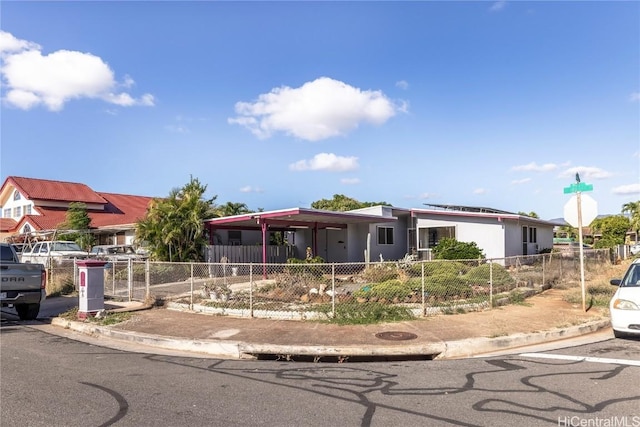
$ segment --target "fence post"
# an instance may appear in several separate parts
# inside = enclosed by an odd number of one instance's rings
[[[194,284],[194,266],[192,261],[190,264],[190,310],[193,310],[193,302]]]
[[[250,282],[249,297],[250,318],[254,318],[253,305],[253,263],[250,263],[250,271],[249,278]]]
[[[145,284],[147,296],[151,295],[150,294],[150,263],[149,259],[145,259]]]
[[[425,273],[424,275],[425,264],[423,261],[421,264],[421,291],[422,309],[422,313],[423,317],[426,317],[426,309],[425,288]]]
[[[115,282],[116,284],[115,275],[116,271],[115,266],[115,262],[111,262],[111,268],[112,272],[111,277],[112,275],[112,296],[115,297],[116,295],[116,287]]]
[[[542,289],[544,289],[545,283],[545,256],[543,253],[542,258]]]
[[[332,263],[332,317],[335,318],[335,299],[336,295],[335,286],[335,263]]]
[[[489,299],[490,305],[490,309],[494,308],[493,307],[493,263],[490,259],[489,262],[489,283],[490,301]]]
[[[133,298],[133,274],[132,263],[132,259],[128,259],[127,264],[128,277],[127,281],[128,285],[128,292],[129,296],[128,298],[129,302],[131,302]]]

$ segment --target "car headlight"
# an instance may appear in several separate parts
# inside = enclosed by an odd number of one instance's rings
[[[639,309],[638,305],[631,301],[622,299],[617,299],[613,302],[612,306],[613,308],[623,310],[637,310]]]

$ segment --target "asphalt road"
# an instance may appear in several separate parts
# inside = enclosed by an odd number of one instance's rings
[[[640,425],[640,340],[613,340],[525,356],[517,355],[461,360],[334,364],[264,361],[234,361],[142,353],[106,348],[48,333],[52,327],[39,322],[19,322],[4,313],[0,328],[0,420],[2,425],[31,426],[345,426],[446,425],[481,426],[619,425],[627,427]]]

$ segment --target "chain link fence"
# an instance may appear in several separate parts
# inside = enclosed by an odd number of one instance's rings
[[[433,315],[483,310],[511,302],[519,302],[533,293],[554,286],[581,286],[580,259],[577,254],[551,253],[500,259],[416,261],[412,262],[332,263],[315,264],[293,259],[284,264],[230,263],[173,263],[142,261],[109,262],[104,269],[105,297],[123,300],[162,300],[185,309],[223,315],[285,319],[345,320],[350,323],[367,322],[379,318],[400,320]],[[611,262],[609,250],[594,250],[584,254],[585,280]],[[77,265],[67,262],[50,267],[50,280],[72,280],[77,289]]]

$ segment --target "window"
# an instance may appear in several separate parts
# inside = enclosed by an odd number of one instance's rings
[[[25,233],[29,233],[31,232],[31,228],[29,224],[25,224],[25,225],[22,232]]]
[[[241,231],[237,230],[229,230],[228,233],[228,244],[231,245],[241,245]]]
[[[529,227],[529,242],[532,243],[537,243],[537,228],[533,227]]]
[[[3,213],[3,217],[6,218],[11,218],[11,209],[9,208],[5,209],[4,209]]]
[[[13,195],[13,199],[14,201],[21,200],[21,195],[18,190],[15,190]]]
[[[418,233],[419,241],[418,248],[422,250],[432,248],[437,245],[440,240],[444,238],[455,238],[455,227],[433,227],[429,228],[419,228]]]
[[[24,205],[24,215],[30,215],[32,212],[32,206],[30,205]]]
[[[526,226],[523,226],[522,229],[522,241],[523,243],[527,243],[528,229]]]
[[[18,218],[22,216],[22,210],[21,206],[17,206],[19,207],[14,207],[14,218]]]
[[[378,244],[381,245],[391,245],[394,243],[393,234],[393,228],[391,227],[378,227],[377,231],[378,237]]]

